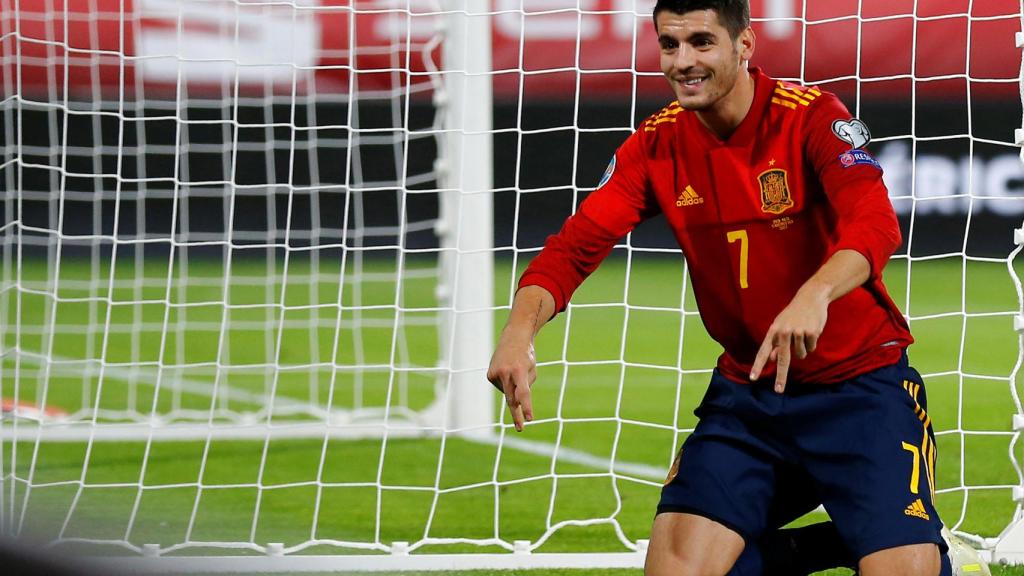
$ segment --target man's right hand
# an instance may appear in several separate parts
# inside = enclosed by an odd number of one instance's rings
[[[534,420],[530,389],[537,376],[533,338],[540,329],[555,313],[555,300],[545,288],[530,285],[517,291],[508,320],[491,360],[486,378],[504,395],[517,431],[522,432],[525,422]]]
[[[530,388],[536,379],[536,360],[531,334],[524,339],[510,334],[507,328],[503,333],[491,360],[487,375],[488,380],[504,395],[517,431],[522,432],[525,421],[533,421],[533,413]]]

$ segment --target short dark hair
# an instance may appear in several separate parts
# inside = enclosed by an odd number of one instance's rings
[[[692,11],[710,9],[716,11],[720,21],[730,34],[731,38],[735,40],[743,30],[750,26],[750,10],[748,0],[658,0],[653,11],[653,16],[657,25],[656,19],[658,14],[663,11],[668,11],[681,15]]]

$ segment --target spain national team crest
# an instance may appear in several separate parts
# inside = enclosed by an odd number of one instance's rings
[[[758,177],[761,191],[762,211],[773,214],[780,214],[794,205],[788,185],[788,179],[787,172],[782,169],[771,169],[761,173]]]

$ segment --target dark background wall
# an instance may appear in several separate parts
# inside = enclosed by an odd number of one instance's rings
[[[437,215],[436,181],[429,175],[436,155],[432,108],[413,101],[406,112],[404,102],[364,102],[356,110],[335,102],[299,106],[242,102],[178,109],[173,106],[132,107],[106,114],[26,104],[0,113],[0,133],[4,138],[9,162],[0,169],[0,185],[8,202],[0,203],[4,223],[19,217],[26,228],[26,245],[45,244],[46,231],[61,227],[69,255],[97,240],[72,236],[100,234],[121,239],[146,238],[198,242],[224,238],[229,219],[234,244],[287,243],[293,246],[345,243],[346,247],[396,245],[419,249],[437,246],[432,221]],[[1024,216],[1024,168],[1012,161],[1016,147],[984,141],[1009,142],[1021,116],[1019,102],[977,99],[972,102],[921,102],[915,111],[907,103],[864,100],[856,114],[868,123],[876,141],[871,148],[881,161],[906,233],[914,216],[913,256],[959,251],[965,244],[972,255],[1005,255],[1012,247],[1012,232]],[[663,102],[595,101],[580,104],[539,104],[520,109],[509,102],[495,106],[495,246],[522,249],[540,246],[598,181],[613,151],[639,121],[662,106]],[[638,246],[672,246],[672,240],[657,218],[639,228],[632,241]],[[396,118],[408,123],[413,135],[403,147],[404,132],[392,128]],[[404,218],[407,232],[399,239],[395,227]],[[146,249],[159,250],[168,245],[157,242]],[[221,248],[195,248],[219,255]],[[370,233],[356,234],[357,223]],[[405,176],[404,188],[393,184]]]

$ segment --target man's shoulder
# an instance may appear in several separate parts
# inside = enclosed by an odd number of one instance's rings
[[[772,108],[783,111],[795,111],[805,113],[814,107],[815,103],[822,102],[834,99],[835,95],[816,86],[808,86],[784,80],[768,79],[773,83],[770,101]]]
[[[641,122],[632,137],[639,152],[649,158],[653,158],[674,154],[680,126],[684,121],[684,115],[691,113],[681,106],[677,101],[673,101],[648,117]]]
[[[679,117],[686,110],[679,105],[678,101],[674,101],[651,115],[641,123],[638,131],[642,133],[647,134],[662,132],[671,132],[671,128],[674,127]]]
[[[779,134],[797,132],[805,135],[810,132],[819,130],[823,126],[830,126],[836,119],[849,119],[849,114],[842,102],[836,94],[813,85],[809,86],[794,82],[776,79],[770,79],[766,108],[766,113],[763,120],[771,125]]]

